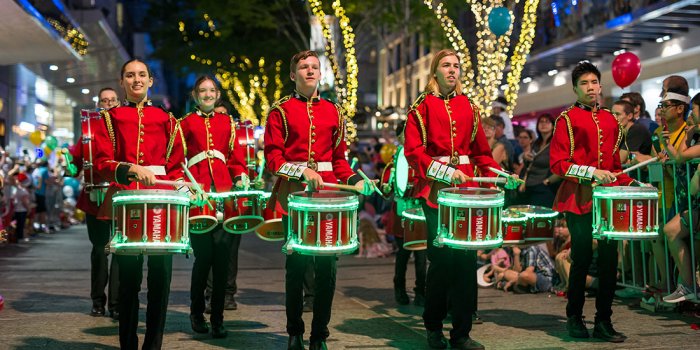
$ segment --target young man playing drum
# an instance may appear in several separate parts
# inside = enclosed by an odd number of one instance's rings
[[[268,205],[281,213],[285,234],[288,235],[288,194],[304,189],[304,181],[311,191],[321,189],[324,183],[335,183],[339,180],[355,187],[358,192],[369,195],[374,190],[373,183],[364,181],[361,176],[354,173],[345,158],[345,120],[336,106],[320,98],[317,88],[321,76],[319,59],[314,51],[302,51],[292,57],[290,67],[290,79],[295,82],[295,91],[274,104],[266,123],[264,152],[268,171],[278,176]],[[315,267],[315,294],[310,342],[310,349],[326,349],[326,340],[329,335],[328,325],[331,315],[331,310],[336,278],[336,256],[311,256],[292,253],[286,257],[286,301],[287,331],[289,335],[288,349],[303,349],[304,323],[302,319],[303,307],[303,282],[307,264],[314,259]]]
[[[476,280],[476,251],[456,249],[447,247],[439,248],[433,244],[437,236],[438,219],[437,200],[438,190],[453,186],[479,186],[470,180],[478,166],[481,175],[494,176],[489,167],[501,169],[492,158],[489,145],[482,128],[478,111],[463,93],[460,81],[460,61],[453,50],[441,50],[434,57],[431,64],[431,76],[424,92],[412,106],[409,112],[405,133],[405,153],[410,166],[416,171],[417,180],[413,195],[421,200],[428,230],[428,246],[427,253],[430,263],[427,276],[425,309],[423,315],[429,346],[434,349],[446,349],[448,344],[442,330],[444,321],[450,304],[453,328],[450,333],[450,344],[453,349],[484,349],[483,345],[468,337],[472,327],[472,316],[475,310]],[[515,188],[518,184],[509,180],[508,187]]]
[[[153,83],[152,73],[145,63],[137,59],[133,59],[124,64],[121,71],[120,84],[124,89],[126,100],[124,105],[102,112],[105,128],[98,128],[98,132],[95,136],[96,144],[95,166],[101,176],[112,183],[98,214],[98,218],[111,219],[112,209],[112,195],[119,190],[138,190],[152,188],[156,183],[156,177],[174,179],[182,178],[182,169],[180,164],[184,161],[182,144],[178,138],[173,137],[177,122],[173,116],[162,109],[154,106],[148,98],[148,91]],[[161,349],[165,324],[172,271],[172,255],[154,255],[148,257],[148,300],[146,318],[146,331],[143,349]],[[138,294],[141,287],[142,277],[143,255],[116,255],[120,266],[119,311],[119,329],[120,345],[122,349],[138,349],[138,340],[137,336],[139,301]],[[195,200],[196,204],[201,205],[205,199],[200,197]],[[171,185],[167,189],[174,189]]]
[[[583,312],[586,278],[592,257],[592,214],[592,200],[593,184],[602,185],[629,185],[633,180],[625,174],[613,175],[621,170],[619,150],[622,135],[621,126],[611,112],[598,106],[597,102],[601,92],[600,71],[588,61],[582,61],[574,69],[572,73],[573,90],[577,97],[576,103],[561,114],[556,121],[550,152],[550,164],[552,172],[564,178],[555,198],[553,209],[565,213],[571,236],[571,257],[574,261],[571,265],[567,309],[567,328],[569,335],[575,338],[588,338],[589,334],[583,321]],[[614,329],[611,322],[612,311],[611,307],[616,284],[617,258],[617,240],[598,240],[598,253],[599,288],[596,300],[596,312],[593,336],[611,342],[622,342],[627,338]]]

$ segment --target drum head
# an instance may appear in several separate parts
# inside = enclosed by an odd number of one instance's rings
[[[406,158],[404,153],[404,149],[405,148],[401,147],[397,155],[396,159],[395,172],[396,184],[397,188],[396,189],[397,195],[402,196],[404,195],[408,187],[409,183],[409,166]]]
[[[481,287],[482,287],[486,288],[491,286],[495,283],[491,282],[487,282],[484,278],[484,274],[490,269],[491,265],[492,264],[487,264],[477,269],[476,274],[477,272],[477,284]]]

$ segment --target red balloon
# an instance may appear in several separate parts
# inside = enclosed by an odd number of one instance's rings
[[[638,56],[630,52],[625,52],[617,56],[616,56],[612,63],[612,75],[615,82],[619,87],[624,88],[630,85],[639,77],[641,70],[641,63]]]

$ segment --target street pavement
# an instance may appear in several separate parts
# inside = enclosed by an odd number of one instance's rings
[[[89,263],[90,248],[85,226],[79,225],[52,235],[43,234],[29,242],[0,246],[0,293],[5,299],[4,308],[0,313],[0,349],[115,349],[119,348],[117,323],[106,317],[88,316],[91,306],[89,295],[90,276]],[[485,323],[474,327],[471,336],[490,349],[662,349],[699,348],[700,332],[690,327],[699,320],[673,312],[653,314],[619,300],[615,301],[613,320],[616,328],[630,337],[624,344],[616,345],[592,339],[581,341],[568,337],[565,330],[565,299],[550,294],[516,295],[492,289],[480,289],[479,294],[479,311]],[[225,325],[230,335],[225,339],[213,339],[208,335],[193,334],[189,324],[189,287],[193,259],[180,256],[174,258],[172,286],[163,349],[286,349],[284,299],[284,257],[281,253],[281,244],[263,241],[250,234],[243,237],[240,253],[238,310],[225,312]],[[398,307],[393,300],[393,258],[368,259],[343,256],[339,262],[337,285],[328,342],[329,349],[426,349],[426,338],[421,319],[422,308],[411,305]],[[143,342],[146,290],[144,276],[139,337]],[[589,298],[585,307],[586,322],[591,330],[594,313],[594,300]],[[413,281],[413,271],[410,265],[408,273],[409,295]],[[307,325],[307,347],[311,314],[307,313],[304,318]],[[450,326],[444,327],[447,337]]]

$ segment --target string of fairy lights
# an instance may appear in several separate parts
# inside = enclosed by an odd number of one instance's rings
[[[266,59],[261,57],[255,62],[248,57],[231,55],[226,63],[192,53],[190,59],[203,65],[216,66],[216,75],[226,96],[243,120],[249,121],[254,125],[265,125],[265,119],[258,116],[266,116],[271,105],[269,100],[277,101],[281,96],[283,84],[281,78],[281,60],[276,60],[273,76],[274,86],[270,81],[270,77],[266,69]],[[220,37],[221,33],[216,28],[215,21],[205,12],[203,18],[206,24],[207,30],[201,29],[194,34],[203,38]],[[177,26],[184,42],[190,43],[190,36],[184,22],[180,21]],[[268,95],[271,87],[273,96]],[[247,81],[242,79],[245,74]]]
[[[459,30],[447,13],[441,0],[424,0],[424,4],[435,14],[446,37],[460,58],[462,65],[464,92],[469,95],[473,103],[481,109],[488,116],[491,112],[491,102],[498,96],[499,90],[508,59],[511,37],[514,27],[512,22],[507,32],[500,36],[493,35],[488,26],[488,16],[493,9],[504,5],[505,0],[465,0],[475,17],[477,29],[476,56],[477,67],[475,73],[471,65],[471,57],[468,47]],[[536,11],[540,0],[524,0],[524,15],[520,22],[521,26],[520,35],[510,59],[510,70],[506,78],[507,86],[504,92],[504,96],[508,102],[507,113],[512,116],[513,111],[517,103],[521,75],[535,35],[536,18]],[[512,4],[517,5],[520,0],[515,0]],[[513,11],[509,10],[512,19]]]
[[[340,0],[335,0],[330,4],[338,21],[344,49],[345,63],[345,72],[343,72],[337,58],[335,43],[332,30],[326,19],[326,14],[322,7],[323,4],[321,0],[310,0],[309,7],[321,26],[322,34],[325,40],[325,52],[334,74],[335,82],[335,91],[344,116],[346,117],[347,137],[348,143],[357,139],[357,130],[356,125],[352,120],[356,112],[358,83],[357,79],[358,71],[358,67],[355,49],[355,36],[349,18],[345,15],[345,11],[341,4]]]
[[[524,13],[521,22],[520,36],[511,56],[510,63],[511,69],[507,76],[507,86],[504,92],[504,96],[508,102],[507,113],[512,116],[516,105],[518,96],[523,69],[532,46],[535,35],[535,31],[537,19],[537,11],[540,0],[526,0],[524,4]]]
[[[76,28],[69,24],[65,25],[57,19],[51,18],[46,19],[49,23],[62,37],[79,55],[83,56],[87,54],[87,49],[89,44],[84,34]]]

